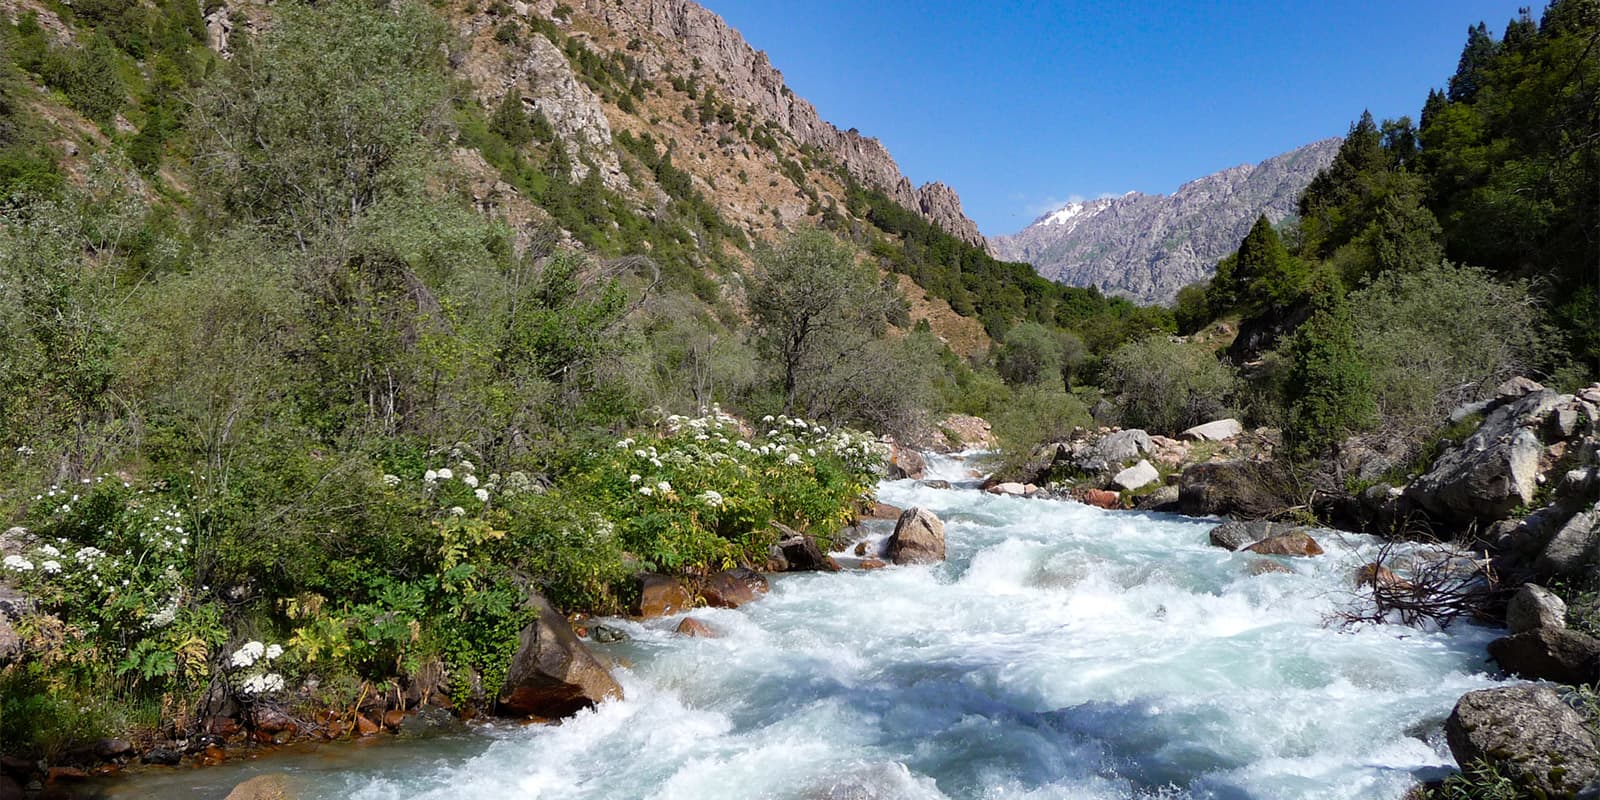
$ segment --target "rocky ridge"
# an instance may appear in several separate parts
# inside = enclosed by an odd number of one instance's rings
[[[1153,195],[1134,192],[1118,197],[1076,202],[1042,216],[1020,232],[990,239],[991,249],[1002,259],[1031,263],[1042,276],[1070,286],[1092,287],[1144,303],[1169,303],[1183,286],[1210,277],[1218,261],[1234,251],[1258,216],[1264,214],[1275,223],[1294,213],[1298,197],[1318,171],[1330,164],[1342,140],[1330,137],[1252,165],[1240,165],[1184,184],[1172,195]]]

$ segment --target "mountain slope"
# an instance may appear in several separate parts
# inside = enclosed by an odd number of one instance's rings
[[[1234,250],[1257,217],[1264,214],[1274,223],[1293,213],[1298,196],[1319,170],[1329,165],[1341,141],[1332,137],[1271,158],[1256,165],[1241,165],[1186,183],[1171,195],[1150,195],[1134,192],[1119,197],[1072,203],[1042,216],[1017,234],[991,238],[991,246],[999,258],[1030,263],[1045,277],[1071,286],[1098,287],[1104,292],[1148,303],[1169,303],[1181,287],[1211,275],[1218,260]]]

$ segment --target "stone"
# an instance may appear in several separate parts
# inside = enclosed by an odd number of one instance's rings
[[[1566,704],[1554,690],[1542,686],[1526,685],[1494,688],[1467,693],[1457,703],[1445,724],[1447,741],[1457,764],[1466,765],[1481,759],[1514,782],[1524,796],[1571,797],[1600,774],[1600,749],[1581,715]]]
[[[1085,504],[1108,510],[1114,510],[1121,508],[1121,498],[1119,492],[1096,489],[1090,489],[1084,492],[1083,500]]]
[[[163,747],[158,747],[145,751],[140,758],[146,764],[165,766],[175,766],[181,762],[182,754],[176,750]]]
[[[1136,501],[1135,506],[1138,510],[1153,511],[1175,511],[1179,505],[1180,495],[1179,488],[1175,485],[1164,485],[1141,497]]]
[[[774,565],[782,565],[777,571],[840,571],[837,563],[820,549],[813,538],[775,521],[772,526],[779,531],[782,537],[769,551]]]
[[[1567,684],[1593,683],[1600,680],[1600,641],[1581,632],[1562,628],[1538,628],[1492,641],[1488,647],[1489,654],[1507,672],[1532,680],[1547,680]]]
[[[874,558],[866,558],[859,562],[859,567],[863,570],[872,570],[881,569],[887,566],[887,563],[880,559]]]
[[[635,608],[636,615],[642,618],[651,618],[672,615],[694,607],[694,596],[682,583],[673,577],[646,572],[638,577],[640,595]]]
[[[212,735],[224,739],[232,738],[241,732],[241,727],[238,721],[231,717],[217,716],[208,720],[206,724],[206,731]]]
[[[393,730],[397,730],[401,727],[406,715],[404,711],[399,709],[391,709],[384,713],[381,721],[384,727]]]
[[[1244,548],[1245,551],[1266,555],[1290,556],[1305,557],[1322,555],[1324,551],[1312,537],[1303,531],[1296,530],[1285,533],[1275,534]]]
[[[1388,590],[1392,592],[1410,591],[1415,589],[1415,584],[1399,576],[1389,568],[1378,562],[1371,562],[1359,568],[1355,576],[1357,586],[1369,587],[1375,590]]]
[[[906,510],[900,517],[893,532],[885,543],[885,553],[888,560],[896,564],[917,564],[936,563],[945,559],[945,535],[943,523],[930,511],[920,508],[912,508]]]
[[[1256,559],[1249,564],[1248,571],[1250,575],[1255,576],[1278,573],[1294,574],[1294,570],[1286,565],[1270,559]]]
[[[887,468],[887,476],[890,480],[913,479],[920,479],[924,477],[926,469],[926,463],[922,454],[914,450],[896,445],[892,448],[890,462]]]
[[[1107,434],[1089,446],[1076,457],[1076,467],[1087,473],[1102,473],[1154,451],[1154,444],[1151,438],[1143,429],[1128,429]]]
[[[918,482],[918,485],[927,488],[946,490],[951,489],[951,484],[948,480],[938,479],[926,479]]]
[[[769,584],[765,577],[747,568],[738,567],[714,573],[705,580],[700,594],[708,606],[723,608],[735,608],[755,600],[769,591]]]
[[[0,774],[0,800],[22,800],[25,796],[22,785],[8,775]]]
[[[1543,548],[1534,564],[1536,571],[1541,575],[1549,577],[1575,577],[1600,554],[1600,516],[1600,502],[1588,510],[1574,515],[1561,526]]]
[[[19,655],[23,649],[23,643],[20,636],[14,629],[6,614],[0,614],[0,664],[4,664],[13,657]]]
[[[1406,497],[1435,519],[1457,523],[1490,523],[1508,517],[1515,508],[1532,506],[1537,488],[1543,445],[1529,427],[1538,425],[1557,402],[1557,395],[1547,390],[1538,390],[1495,409],[1465,441],[1441,454],[1427,473],[1413,481],[1406,489]]]
[[[136,752],[134,746],[129,740],[118,738],[104,738],[95,742],[94,753],[97,758],[106,761],[117,760],[130,757]]]
[[[620,699],[623,693],[620,686],[605,668],[579,640],[566,621],[540,594],[530,594],[529,604],[539,616],[521,631],[518,647],[498,695],[496,710],[502,714],[518,716],[564,717],[608,699]]]
[[[1566,603],[1558,596],[1544,587],[1534,584],[1524,584],[1515,594],[1508,605],[1506,617],[1507,627],[1513,635],[1541,628],[1565,628]]]
[[[692,617],[684,617],[675,629],[676,633],[683,636],[705,638],[715,638],[719,635],[706,624]]]
[[[887,503],[875,502],[864,510],[863,517],[867,519],[880,520],[896,520],[904,510]],[[949,488],[947,483],[945,488]]]
[[[355,720],[355,732],[362,737],[368,737],[379,733],[382,729],[381,725],[364,714],[357,714]]]
[[[1189,428],[1178,435],[1180,439],[1192,441],[1204,441],[1217,442],[1226,441],[1241,435],[1244,429],[1241,423],[1237,419],[1227,418],[1206,423]]]
[[[271,773],[252,777],[236,785],[223,800],[290,800],[297,795],[292,790],[289,776],[279,773]]]
[[[1496,400],[1503,402],[1517,400],[1531,393],[1544,390],[1544,386],[1536,381],[1523,376],[1515,376],[1505,381],[1498,386],[1495,391]]]
[[[1579,409],[1576,404],[1569,403],[1556,408],[1547,419],[1544,432],[1547,440],[1565,440],[1571,438],[1578,432],[1580,415]]]
[[[1275,527],[1273,523],[1265,521],[1244,521],[1230,520],[1215,527],[1208,533],[1208,540],[1211,545],[1233,551],[1241,550],[1256,542],[1264,540],[1273,535]]]
[[[1025,485],[1019,482],[1002,482],[988,488],[986,491],[991,494],[1019,497],[1026,496],[1026,489]]]
[[[289,715],[279,708],[267,706],[258,706],[253,713],[252,724],[255,730],[264,732],[268,734],[277,734],[283,732],[291,732],[298,729],[297,723]]]
[[[449,711],[438,707],[424,706],[405,716],[400,723],[397,733],[402,738],[415,739],[426,738],[457,733],[465,729],[464,723]]]
[[[604,644],[626,641],[630,638],[626,632],[619,628],[609,625],[597,624],[591,626],[589,630],[590,637],[593,641]]]
[[[1121,471],[1112,479],[1112,483],[1124,490],[1131,491],[1142,488],[1160,479],[1159,471],[1147,460],[1142,459],[1136,464]]]
[[[992,449],[996,444],[990,423],[979,417],[962,414],[950,414],[937,425],[955,450]]]
[[[1191,516],[1234,516],[1246,518],[1262,518],[1278,512],[1297,503],[1292,497],[1286,497],[1285,480],[1274,464],[1235,459],[1189,465],[1181,474],[1179,480],[1181,513]]]

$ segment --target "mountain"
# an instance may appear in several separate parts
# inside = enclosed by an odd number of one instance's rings
[[[1168,304],[1183,286],[1211,276],[1217,261],[1234,251],[1255,220],[1263,214],[1275,223],[1294,213],[1298,197],[1314,176],[1334,159],[1341,140],[1330,137],[1252,165],[1240,165],[1184,184],[1170,196],[1131,192],[1122,196],[1072,203],[1044,215],[1016,234],[990,238],[991,249],[999,258],[1032,264],[1042,276],[1071,286],[1096,287],[1107,293],[1147,303]]]

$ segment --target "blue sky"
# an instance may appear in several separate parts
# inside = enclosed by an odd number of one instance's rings
[[[1469,25],[1484,19],[1497,36],[1520,5],[1543,6],[1526,0],[1395,0],[1174,2],[948,2],[944,0],[700,0],[768,54],[794,90],[814,103],[827,121],[880,138],[915,184],[938,179],[958,189],[967,212],[987,235],[1015,232],[1039,214],[1066,201],[1134,190],[1168,193],[1185,181],[1241,163],[1252,163],[1320,138],[1342,134],[1365,107],[1378,118],[1416,115],[1430,87],[1441,87],[1453,72]]]

